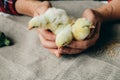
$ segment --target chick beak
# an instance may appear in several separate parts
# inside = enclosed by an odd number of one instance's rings
[[[96,27],[93,25],[88,28],[93,29]]]
[[[30,30],[34,28],[30,26],[29,28],[28,26],[28,30]]]

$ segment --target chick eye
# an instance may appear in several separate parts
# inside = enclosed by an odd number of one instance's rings
[[[39,26],[33,26],[33,28],[37,28]]]
[[[62,25],[62,23],[57,24],[60,25]]]
[[[32,27],[35,28],[35,26]]]
[[[64,45],[62,46],[64,46],[68,43],[66,42],[62,44]]]
[[[83,29],[85,27],[89,27],[89,25],[85,25],[84,27],[83,25]]]
[[[69,42],[65,42],[64,41],[63,46],[67,46],[65,45],[69,43]]]

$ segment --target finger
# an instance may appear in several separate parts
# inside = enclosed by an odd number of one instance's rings
[[[92,27],[90,33],[86,39],[90,39],[90,38],[94,37],[94,35],[99,33],[100,29],[100,25],[101,25],[99,21],[97,24],[96,22],[96,26],[95,24],[96,28],[91,26]]]
[[[96,33],[100,34],[98,33],[100,33],[100,29],[101,23],[99,23],[101,22],[97,23]]]
[[[94,10],[90,9],[86,9],[83,13],[82,17],[85,18],[87,18],[91,23],[92,21],[92,25],[95,25],[96,23],[95,17],[96,18],[94,15],[95,14]]]
[[[99,37],[99,33],[96,33],[93,38],[92,38],[89,40],[87,40],[87,48],[94,45],[98,39]]]
[[[70,43],[67,47],[78,49],[86,49],[91,46],[94,45],[99,37],[99,35],[100,34],[96,33],[93,38],[92,38],[88,40],[82,40],[76,41],[72,41],[71,44]]]
[[[59,54],[77,54],[82,52],[84,50],[80,49],[76,49],[70,48],[64,47],[66,48],[61,48],[59,52]]]
[[[47,1],[43,1],[42,4],[48,6],[48,7],[52,7],[52,4],[51,3]]]
[[[92,38],[95,32],[95,29],[93,28],[91,28],[90,33],[86,39],[86,40]]]
[[[86,39],[89,39],[93,37],[95,33],[96,28],[95,26],[97,26],[98,28],[98,26],[95,21],[94,25],[95,25],[94,27],[93,25],[89,27],[90,29],[90,33]]]
[[[94,20],[90,21],[91,22],[93,22],[92,26],[89,26],[90,30],[90,32],[86,39],[88,39],[92,38],[95,32],[96,27],[97,25],[96,26],[96,21],[92,21]]]
[[[40,35],[42,34],[39,34],[39,37],[41,41],[41,45],[42,43],[43,47],[48,48],[55,48],[53,49],[57,48],[57,46],[54,41],[49,41],[45,39]]]
[[[85,41],[80,40],[78,41],[73,41],[68,45],[66,46],[68,47],[76,49],[86,49],[88,47],[86,39]]]
[[[91,32],[89,36],[89,40],[91,38],[94,38],[95,34],[98,34],[99,36],[100,28],[100,24],[101,26],[100,22],[97,22],[96,24],[96,28],[95,29],[91,29]]]
[[[51,53],[55,54],[57,57],[61,57],[61,54],[59,54],[58,49],[48,49]]]
[[[45,39],[51,41],[55,41],[56,36],[51,32],[47,30],[39,29],[37,29],[38,33],[40,33],[44,38]]]

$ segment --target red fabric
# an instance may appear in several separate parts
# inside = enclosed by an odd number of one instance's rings
[[[0,12],[6,12],[5,8],[4,10],[4,4],[3,6],[2,1],[0,1]]]
[[[17,15],[17,13],[14,9],[12,0],[8,0],[10,1],[8,5],[9,6],[10,12],[13,12],[11,13]]]
[[[108,0],[108,2],[109,2],[113,0]]]
[[[16,0],[0,0],[0,12],[3,12],[15,15],[21,15],[17,13],[15,9],[15,4]]]

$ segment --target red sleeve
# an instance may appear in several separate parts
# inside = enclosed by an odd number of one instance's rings
[[[18,15],[18,14],[15,8],[15,4],[16,0],[0,0],[0,12],[3,12],[8,13],[14,15]]]
[[[109,2],[113,0],[108,0],[108,2]]]

